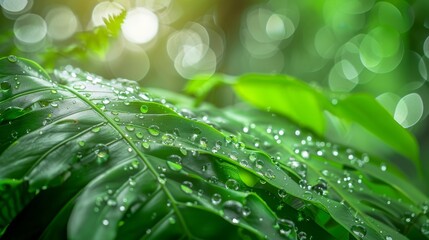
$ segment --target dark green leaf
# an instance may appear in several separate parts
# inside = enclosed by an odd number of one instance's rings
[[[389,236],[395,239],[421,239],[427,237],[419,230],[428,219],[423,204],[429,199],[402,178],[380,168],[380,162],[358,152],[329,143],[290,123],[284,118],[243,106],[238,106],[224,111],[205,105],[194,110],[185,97],[175,98],[177,107],[164,99],[176,95],[161,91],[143,92],[133,81],[107,81],[98,76],[71,68],[55,71],[55,81],[51,80],[40,67],[26,60],[10,61],[3,57],[0,61],[0,78],[12,86],[0,101],[0,109],[24,109],[26,114],[15,114],[0,123],[0,191],[9,211],[0,211],[0,231],[6,239],[38,238],[47,239],[142,239],[296,239],[300,238],[341,239],[357,238],[384,239]],[[388,170],[395,167],[386,164]]]

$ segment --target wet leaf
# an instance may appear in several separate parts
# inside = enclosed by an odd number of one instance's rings
[[[192,108],[190,100],[165,91],[144,92],[135,82],[123,80],[105,80],[98,76],[70,67],[55,71],[53,80],[35,63],[22,59],[12,62],[4,58],[0,60],[0,76],[2,81],[13,82],[16,74],[22,84],[0,101],[0,109],[25,109],[25,114],[16,114],[0,123],[0,200],[6,207],[0,208],[0,232],[5,239],[39,238],[46,239],[198,239],[295,239],[299,238],[342,239],[356,238],[383,239],[389,236],[395,239],[422,239],[426,237],[420,230],[428,220],[426,212],[427,197],[393,170],[394,166],[353,150],[332,144],[291,123],[284,118],[245,106],[238,106],[222,110],[204,104],[198,108]]]

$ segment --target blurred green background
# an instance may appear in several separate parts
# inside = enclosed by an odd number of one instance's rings
[[[136,80],[146,87],[159,87],[179,92],[194,75],[221,73],[237,75],[249,72],[270,73],[282,73],[294,76],[333,92],[366,92],[374,96],[402,126],[413,132],[419,140],[425,171],[429,174],[429,142],[428,138],[429,90],[428,82],[429,52],[429,0],[406,1],[400,0],[379,1],[371,0],[272,0],[268,1],[246,0],[209,0],[205,1],[189,0],[151,0],[87,1],[23,0],[0,0],[2,11],[0,22],[0,55],[13,54],[33,59],[43,66],[57,67],[70,64],[108,78],[124,78]],[[77,41],[76,32],[91,31],[96,27],[104,24],[103,18],[113,14],[119,14],[124,8],[127,12],[120,36],[112,40],[109,48],[101,56],[89,48],[84,58],[77,58],[60,52]],[[328,135],[340,142],[348,144],[352,141],[360,141],[364,148],[377,152],[391,153],[383,145],[366,139],[366,135],[352,127],[342,130],[336,125]],[[219,106],[229,105],[237,100],[229,89],[218,89],[208,100]],[[401,161],[397,155],[394,160]],[[54,65],[47,63],[54,60]]]

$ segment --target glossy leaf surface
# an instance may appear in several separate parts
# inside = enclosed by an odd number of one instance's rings
[[[2,141],[0,145],[0,191],[1,195],[0,228],[4,238],[80,239],[298,239],[303,237],[348,239],[352,238],[385,239],[427,238],[422,230],[427,222],[427,198],[394,171],[394,167],[363,154],[326,142],[290,123],[284,118],[243,106],[222,110],[209,106],[193,109],[185,98],[176,98],[173,93],[143,92],[134,82],[123,80],[105,80],[98,76],[69,67],[55,72],[52,80],[36,63],[22,59],[0,59],[0,81],[2,88],[0,98],[0,131]]]

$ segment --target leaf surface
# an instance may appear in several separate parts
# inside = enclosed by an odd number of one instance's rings
[[[13,62],[3,57],[0,61],[0,82],[3,86],[0,98],[0,131],[2,141],[0,145],[0,192],[6,207],[0,213],[0,228],[5,238],[80,239],[157,239],[201,239],[214,238],[237,239],[297,239],[305,236],[324,239],[339,238],[344,239],[366,237],[370,239],[384,239],[389,235],[395,239],[424,238],[420,228],[427,219],[422,207],[427,198],[400,177],[380,170],[378,161],[372,160],[364,161],[359,153],[355,152],[350,160],[350,150],[332,145],[303,130],[297,135],[297,127],[283,118],[250,108],[239,106],[223,111],[210,106],[193,109],[185,98],[164,99],[175,95],[164,92],[159,96],[142,91],[134,82],[123,80],[105,80],[98,76],[69,67],[55,72],[53,80],[35,63],[20,58]],[[317,155],[318,147],[323,148],[324,154]],[[413,217],[408,221],[401,221],[408,214]],[[335,157],[330,155],[336,148],[338,153]],[[348,184],[352,182],[353,192]]]

